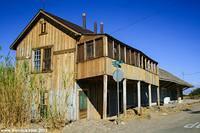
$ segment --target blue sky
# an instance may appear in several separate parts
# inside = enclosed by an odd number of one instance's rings
[[[200,54],[200,1],[196,0],[43,0],[45,3],[45,9],[54,14],[80,25],[82,24],[81,16],[82,12],[86,12],[87,16],[87,28],[93,30],[93,22],[96,21],[99,23],[103,20],[105,27],[105,32],[110,34],[122,41],[142,51],[154,59],[159,62],[159,66],[182,78],[196,86],[200,86],[200,72],[200,60],[199,61]],[[9,46],[20,33],[30,20],[42,6],[41,0],[1,0],[0,9],[1,22],[0,29],[0,44],[2,47],[1,53],[5,54],[9,52]]]

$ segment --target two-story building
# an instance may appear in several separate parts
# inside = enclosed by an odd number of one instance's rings
[[[94,33],[86,28],[86,17],[83,13],[83,25],[82,27],[54,15],[43,10],[40,10],[34,17],[10,47],[12,50],[16,50],[16,57],[17,67],[16,72],[21,67],[19,67],[24,61],[28,62],[30,75],[36,77],[35,79],[39,80],[43,79],[43,88],[45,88],[44,94],[36,93],[35,99],[35,112],[40,114],[45,112],[44,109],[52,108],[55,99],[57,99],[56,103],[58,107],[58,110],[66,112],[68,119],[76,120],[84,118],[93,119],[105,118],[116,115],[117,111],[117,99],[116,82],[113,80],[112,75],[115,69],[112,64],[112,60],[122,60],[124,63],[121,69],[124,74],[124,79],[120,83],[119,99],[120,111],[126,114],[126,110],[131,107],[137,107],[139,110],[141,106],[150,106],[160,104],[159,73],[158,63],[139,50],[132,47],[107,34],[103,33],[103,24],[101,24],[101,33],[97,33],[96,27]]]

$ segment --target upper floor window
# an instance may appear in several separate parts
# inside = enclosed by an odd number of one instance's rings
[[[121,59],[124,63],[125,61],[124,48],[125,47],[121,45],[120,48],[120,61]]]
[[[51,48],[47,48],[43,50],[45,51],[44,52],[43,63],[44,63],[43,67],[43,71],[47,71],[51,69]]]
[[[86,53],[87,57],[85,58],[90,59],[94,57],[94,45],[93,41],[89,41],[91,42],[87,42],[86,45],[86,49],[87,55]]]
[[[46,22],[41,22],[41,34],[42,34],[46,33]]]
[[[34,53],[33,58],[33,66],[34,72],[39,72],[41,71],[41,67],[43,72],[50,71],[51,69],[51,48],[39,48],[41,49],[37,49],[33,50],[33,55]]]
[[[114,43],[114,50],[113,48],[114,54],[114,58],[115,60],[119,60],[119,48],[118,44]]]
[[[34,52],[34,69],[37,73],[38,72],[40,71],[41,61],[41,50],[40,49],[36,49]]]
[[[80,62],[84,61],[84,43],[80,44],[78,46],[78,53],[77,51],[78,57],[78,62]]]
[[[109,39],[108,40],[108,57],[113,58],[113,48],[114,50],[113,45],[113,40]]]
[[[101,38],[97,39],[95,41],[95,57],[102,57],[103,55],[103,39]]]

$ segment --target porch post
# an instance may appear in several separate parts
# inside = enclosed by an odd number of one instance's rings
[[[106,119],[107,115],[107,89],[108,77],[109,76],[105,75],[103,77],[103,119]]]
[[[138,102],[138,113],[140,113],[141,103],[141,82],[139,80],[137,83],[137,88]]]
[[[148,85],[148,91],[149,95],[148,99],[149,97],[149,107],[151,107],[152,102],[151,89],[151,84]]]
[[[127,104],[126,98],[127,100],[126,89],[127,79],[124,79],[123,82],[123,111],[126,116],[126,105],[127,107],[126,102]]]
[[[160,90],[158,85],[157,90],[157,105],[160,106]]]

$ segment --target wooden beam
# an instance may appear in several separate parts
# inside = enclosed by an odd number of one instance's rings
[[[126,99],[127,99],[126,91],[127,83],[127,79],[124,79],[123,82],[123,111],[126,116],[126,111],[127,103]]]
[[[109,76],[105,75],[103,77],[103,119],[106,119],[107,117],[107,87],[108,81],[108,77]]]
[[[149,98],[148,96],[149,100],[149,107],[151,107],[152,102],[151,89],[151,84],[149,84],[148,87],[148,92]]]
[[[137,94],[138,98],[138,113],[141,113],[141,109],[140,111],[141,107],[141,82],[139,80],[137,83],[137,92],[138,96]]]
[[[160,89],[161,88],[157,87],[157,105],[160,106]]]

